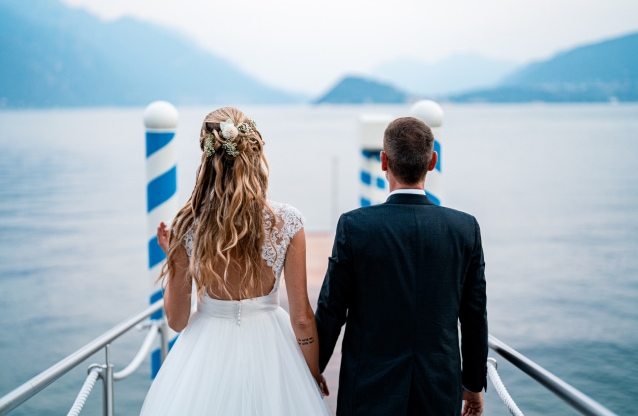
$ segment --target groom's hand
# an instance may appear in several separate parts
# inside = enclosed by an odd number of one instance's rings
[[[484,398],[482,392],[471,392],[464,389],[463,392],[463,396],[464,404],[463,409],[462,416],[468,416],[481,415],[483,411]]]

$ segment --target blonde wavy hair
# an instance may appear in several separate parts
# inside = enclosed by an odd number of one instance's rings
[[[268,164],[263,152],[264,143],[259,132],[247,116],[236,108],[224,107],[209,113],[205,118],[202,125],[199,140],[202,155],[195,186],[191,196],[184,206],[177,213],[172,226],[166,259],[159,280],[175,273],[175,257],[188,231],[193,230],[193,250],[187,272],[196,282],[199,299],[210,289],[215,287],[231,299],[225,277],[231,264],[241,272],[239,289],[241,298],[249,298],[263,292],[262,263],[261,251],[264,240],[264,213],[270,214],[270,232],[275,224],[275,215],[267,202]],[[234,141],[237,153],[235,157],[224,150],[223,145],[226,141],[222,136],[219,123],[231,120],[235,126],[246,122],[252,127],[246,132],[240,131]],[[212,154],[205,149],[207,140],[215,148]],[[220,265],[224,273],[219,273]]]

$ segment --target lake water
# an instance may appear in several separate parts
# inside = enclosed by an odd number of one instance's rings
[[[487,267],[489,332],[619,414],[635,414],[634,398],[638,395],[638,125],[638,105],[531,105],[443,105],[445,118],[442,130],[443,205],[473,213],[481,224]],[[144,134],[141,108],[0,112],[0,373],[0,397],[146,305],[150,284],[147,278]],[[333,107],[245,107],[245,112],[259,123],[271,168],[270,198],[293,204],[306,215],[308,231],[332,231],[338,213],[358,207],[358,121],[361,114],[407,115],[407,106]],[[525,415],[571,415],[577,413],[493,353],[499,362],[499,372],[509,391]],[[11,413],[18,415],[55,415],[67,413],[85,377],[88,363],[104,361],[101,352]],[[197,138],[201,121],[210,108],[181,108],[177,134],[179,195],[182,202],[190,193],[199,157]],[[135,375],[116,383],[116,413],[137,414],[150,383],[147,362]],[[113,344],[112,355],[116,370],[129,362],[144,337],[134,331]],[[508,415],[490,384],[487,394],[486,415]],[[101,414],[101,389],[96,386],[82,414]]]

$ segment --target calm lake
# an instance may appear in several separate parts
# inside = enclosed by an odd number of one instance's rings
[[[481,225],[487,267],[489,332],[617,413],[633,414],[638,386],[638,105],[443,105],[445,117],[441,132],[442,149],[443,205],[474,214]],[[145,169],[143,108],[0,111],[0,397],[147,305],[151,284],[147,275]],[[357,207],[359,199],[359,119],[362,114],[407,115],[409,106],[322,107],[304,106],[276,107],[242,107],[257,123],[264,137],[271,170],[270,197],[296,206],[307,217],[307,232],[331,232],[340,213]],[[495,354],[500,374],[513,398],[526,415],[573,415],[577,413]],[[190,194],[200,154],[197,141],[202,119],[213,108],[181,107],[177,132],[179,199],[184,202]],[[101,352],[14,411],[14,415],[64,415],[70,408],[92,362],[104,362]],[[116,414],[137,414],[150,383],[148,362],[135,375],[116,383]],[[130,361],[145,336],[135,331],[114,343],[111,354],[117,371]],[[490,383],[486,398],[486,415],[509,415]],[[101,387],[97,384],[82,414],[101,415]]]

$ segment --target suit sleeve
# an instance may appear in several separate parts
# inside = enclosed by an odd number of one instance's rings
[[[331,257],[329,257],[328,267],[320,293],[315,316],[318,332],[320,352],[319,359],[320,371],[323,372],[333,352],[342,327],[345,323],[352,293],[353,279],[352,261],[349,248],[349,239],[347,223],[347,218],[342,215],[338,223]]]
[[[486,302],[486,283],[484,271],[485,267],[479,226],[474,218],[475,241],[469,266],[464,280],[459,317],[461,325],[461,344],[463,362],[462,383],[465,388],[474,392],[480,391],[486,387],[486,365],[488,350],[488,336]]]

